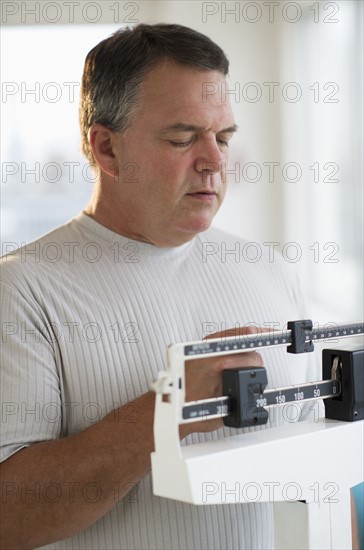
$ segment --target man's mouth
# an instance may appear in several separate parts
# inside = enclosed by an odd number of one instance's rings
[[[186,194],[189,196],[198,199],[207,201],[212,200],[217,197],[217,193],[216,191],[206,190],[197,191],[197,192]]]

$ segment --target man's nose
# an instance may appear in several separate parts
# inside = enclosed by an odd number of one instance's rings
[[[202,144],[201,143],[201,148],[197,157],[195,161],[195,167],[197,171],[202,173],[205,172],[211,173],[211,174],[219,172],[221,169],[221,165],[224,159],[224,156],[218,145],[215,140],[209,140]]]

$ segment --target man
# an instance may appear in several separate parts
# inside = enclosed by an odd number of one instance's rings
[[[87,56],[83,80],[80,112],[84,151],[100,175],[89,205],[77,218],[3,260],[2,293],[5,326],[2,367],[5,410],[2,441],[3,548],[27,548],[46,545],[50,548],[122,549],[161,548],[269,548],[273,547],[272,508],[264,503],[197,507],[152,496],[150,472],[154,396],[149,387],[165,364],[165,347],[172,342],[200,339],[207,324],[232,327],[249,325],[281,328],[288,319],[305,317],[295,277],[281,261],[236,262],[234,256],[206,252],[246,243],[209,227],[227,191],[224,171],[228,158],[228,145],[237,127],[228,101],[219,94],[203,95],[204,83],[224,84],[229,64],[222,50],[205,36],[179,25],[140,25],[132,29],[123,29],[97,46]],[[221,395],[221,372],[224,368],[259,365],[263,359],[254,352],[227,357],[190,361],[186,367],[187,395],[189,400]],[[263,353],[272,385],[299,383],[316,376],[309,372],[309,358],[276,351]],[[221,420],[183,426],[181,437],[189,443],[223,436]]]

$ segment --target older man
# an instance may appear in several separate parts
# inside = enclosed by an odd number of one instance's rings
[[[196,507],[153,496],[150,472],[154,395],[148,388],[165,364],[165,347],[174,341],[201,339],[206,322],[222,328],[249,325],[282,327],[287,319],[304,317],[297,281],[280,259],[249,262],[215,251],[243,249],[245,242],[209,227],[227,191],[224,171],[228,158],[229,142],[236,128],[232,110],[223,93],[203,94],[207,83],[214,83],[214,90],[224,86],[229,64],[222,50],[207,37],[179,25],[143,25],[121,30],[95,47],[86,58],[80,110],[84,152],[100,175],[87,208],[68,223],[2,260],[3,334],[2,382],[4,407],[2,445],[3,548],[20,548],[125,549],[269,548],[273,547],[272,508],[264,503]],[[186,368],[189,399],[216,396],[221,393],[221,372],[223,368],[261,364],[260,355],[249,353],[229,357],[191,361]],[[310,378],[308,359],[275,351],[269,375],[273,384],[299,383]],[[222,437],[220,420],[185,426],[180,436],[188,442]],[[270,356],[268,351],[263,357],[268,367]]]

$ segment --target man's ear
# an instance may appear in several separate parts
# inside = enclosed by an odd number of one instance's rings
[[[115,136],[115,132],[100,124],[97,123],[92,125],[88,132],[88,136],[91,150],[95,160],[103,172],[117,179],[118,173],[118,164],[114,152]]]

